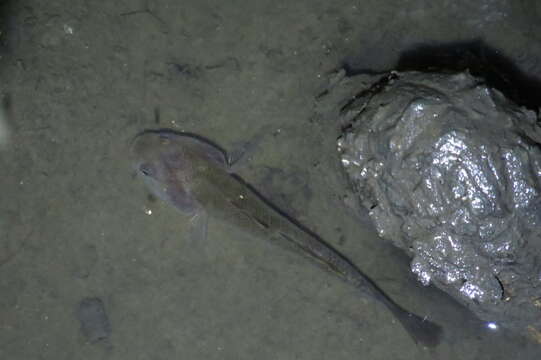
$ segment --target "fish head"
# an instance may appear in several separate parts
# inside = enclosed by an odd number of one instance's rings
[[[132,141],[131,150],[135,171],[144,181],[152,193],[159,198],[168,202],[184,212],[191,213],[197,208],[197,202],[193,194],[194,187],[204,179],[205,171],[216,166],[223,167],[226,163],[225,154],[218,148],[200,139],[190,135],[161,130],[159,131],[145,131],[136,136]]]

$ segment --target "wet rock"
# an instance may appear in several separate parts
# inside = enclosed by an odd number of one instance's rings
[[[373,87],[351,94],[336,109],[344,130],[338,144],[342,163],[362,204],[367,210],[381,237],[390,241],[412,255],[411,270],[424,285],[432,283],[448,293],[470,308],[482,319],[525,331],[529,327],[541,329],[541,134],[536,112],[518,106],[499,92],[468,73],[436,73],[407,72],[389,74],[375,81]],[[354,89],[355,77],[344,79],[344,88]],[[332,85],[339,89],[340,83]]]
[[[84,298],[79,304],[76,314],[81,324],[81,330],[88,342],[95,343],[99,341],[106,340],[111,336],[111,327],[105,308],[103,301],[99,298]]]

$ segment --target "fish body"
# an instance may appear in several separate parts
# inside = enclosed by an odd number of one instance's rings
[[[165,130],[146,131],[136,136],[132,144],[132,154],[136,171],[140,174],[154,194],[187,215],[195,216],[205,211],[209,216],[231,224],[254,236],[268,239],[284,247],[298,251],[360,290],[363,295],[367,295],[385,305],[400,322],[415,342],[431,348],[439,343],[441,329],[438,325],[405,310],[398,305],[358,268],[348,259],[320,238],[270,203],[242,179],[231,172],[226,153],[212,142],[198,136]]]

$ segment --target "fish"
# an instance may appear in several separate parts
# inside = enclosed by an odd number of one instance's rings
[[[202,213],[208,214],[210,218],[227,223],[256,238],[267,239],[281,246],[306,256],[322,267],[358,289],[361,295],[367,296],[384,305],[395,317],[411,337],[415,343],[427,347],[436,347],[439,343],[443,329],[437,324],[406,310],[399,305],[351,261],[328,243],[273,204],[234,172],[226,152],[212,141],[196,134],[182,133],[167,129],[157,130],[146,130],[136,135],[131,142],[131,150],[132,162],[136,172],[144,181],[153,195],[171,205],[187,216],[195,217]]]

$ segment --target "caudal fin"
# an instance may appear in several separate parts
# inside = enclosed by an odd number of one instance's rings
[[[443,331],[440,326],[424,318],[422,318],[415,314],[403,310],[394,312],[397,318],[416,343],[428,347],[435,347],[440,343]]]

